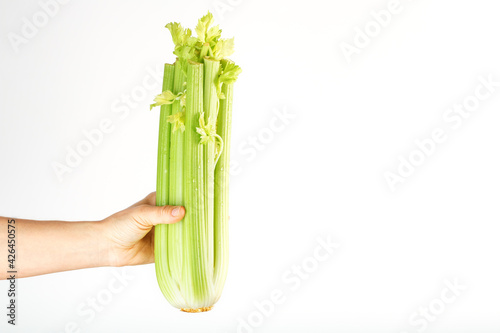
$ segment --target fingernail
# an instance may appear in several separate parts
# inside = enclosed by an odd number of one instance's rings
[[[181,212],[181,207],[178,206],[174,208],[171,213],[172,216],[175,217],[179,216]]]

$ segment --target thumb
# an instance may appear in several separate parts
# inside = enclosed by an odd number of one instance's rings
[[[185,208],[181,206],[156,206],[144,204],[133,208],[134,214],[133,212],[134,219],[142,226],[146,228],[150,228],[158,224],[170,224],[178,222],[182,220],[185,214]]]

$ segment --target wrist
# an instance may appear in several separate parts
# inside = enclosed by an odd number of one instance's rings
[[[114,267],[115,263],[111,243],[107,235],[106,229],[107,225],[105,220],[100,221],[89,222],[89,226],[92,230],[91,235],[92,233],[94,239],[93,246],[96,252],[97,263],[95,263],[96,267]]]

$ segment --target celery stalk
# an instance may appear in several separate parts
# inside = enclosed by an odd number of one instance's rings
[[[169,176],[168,171],[170,143],[170,126],[168,119],[172,111],[172,105],[161,105],[160,120],[160,126],[158,146],[158,156],[156,205],[160,206],[167,205],[169,201]],[[168,225],[159,225],[155,227],[155,249],[156,273],[158,281],[162,281],[164,283],[159,283],[161,290],[165,297],[171,301],[174,306],[182,304],[181,297],[178,289],[169,277],[170,273],[168,263],[162,260],[157,260],[159,254],[166,251],[167,245],[163,240],[168,238]],[[163,91],[172,90],[174,81],[174,66],[169,64],[165,64],[163,83]]]
[[[172,109],[172,105],[165,104],[161,106],[160,117],[160,124],[158,148],[158,157],[157,180],[157,189],[161,189],[159,193],[157,190],[157,198],[156,196],[157,205],[166,205],[168,201],[168,192],[169,184],[168,169],[167,169],[169,162],[170,138],[170,124],[167,119],[171,115]],[[170,90],[173,88],[174,72],[174,66],[170,64],[165,64],[164,70],[163,87],[163,91]]]
[[[183,238],[184,256],[184,262],[183,279],[180,285],[190,309],[195,309],[211,307],[212,303],[213,286],[212,281],[213,267],[208,260],[208,240],[204,190],[205,186],[204,171],[204,149],[196,130],[203,111],[203,64],[189,61],[187,65],[187,81],[185,127],[184,158],[184,185],[186,213],[183,221],[185,225]]]
[[[208,243],[208,261],[214,263],[214,181],[215,163],[217,155],[215,138],[213,135],[210,140],[205,143],[204,154],[205,188],[205,197]],[[220,62],[210,59],[204,58],[204,90],[203,94],[204,98],[203,102],[204,115],[206,123],[214,132],[217,126],[218,104],[217,83],[220,67]]]
[[[222,139],[224,143],[224,148],[215,168],[214,210],[214,226],[215,248],[214,275],[215,291],[218,296],[215,302],[219,300],[226,279],[228,268],[228,233],[229,211],[228,207],[229,195],[230,146],[232,115],[233,91],[233,83],[229,84],[223,84],[222,88],[222,92],[225,98],[220,100],[220,107],[217,122],[217,133]],[[225,68],[227,62],[223,59],[222,63]]]
[[[171,143],[170,148],[169,201],[169,205],[184,205],[183,192],[184,183],[183,180],[183,165],[184,135],[184,131],[172,125],[170,131]],[[185,223],[181,222],[173,225],[167,225],[168,230],[167,247],[168,247],[167,256],[168,263],[172,277],[177,285],[180,285],[182,277],[182,239],[184,224]],[[175,72],[173,84],[173,94],[180,94],[184,89],[184,83],[187,77],[182,70],[180,61],[176,61],[175,66]],[[175,101],[172,105],[172,115],[176,115],[183,112],[180,101]]]

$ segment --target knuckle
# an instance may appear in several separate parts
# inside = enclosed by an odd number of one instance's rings
[[[156,199],[156,192],[152,192],[146,196],[146,201],[151,204],[154,204]]]
[[[171,206],[163,206],[160,211],[160,214],[162,218],[166,218],[169,217],[172,209]]]

